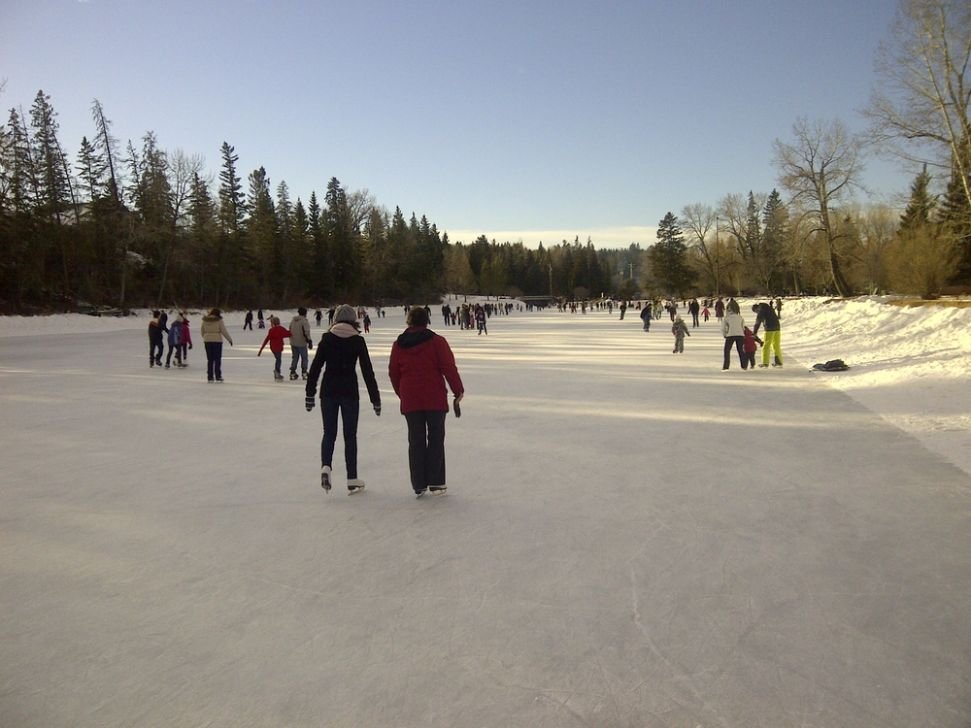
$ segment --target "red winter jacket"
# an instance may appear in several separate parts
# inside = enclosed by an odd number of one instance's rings
[[[283,351],[284,347],[284,339],[291,336],[290,331],[281,325],[273,325],[268,331],[259,351],[261,353],[269,341],[271,352],[278,353]]]
[[[464,388],[456,366],[454,356],[446,340],[423,326],[410,327],[398,337],[392,348],[389,366],[389,376],[394,390],[400,400],[400,412],[404,414],[416,411],[449,411],[446,382],[454,395],[464,394]]]

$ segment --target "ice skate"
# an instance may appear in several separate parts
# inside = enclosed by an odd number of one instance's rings
[[[284,378],[282,374],[275,372],[274,373],[274,377],[275,381],[282,381]]]
[[[348,494],[351,495],[361,492],[365,489],[365,482],[361,479],[356,478],[354,479],[348,479]]]
[[[427,489],[423,489],[415,492],[416,496],[416,498],[421,498],[427,493]]]
[[[331,489],[331,466],[322,466],[321,471],[321,486],[324,490],[324,491],[329,493]]]
[[[291,370],[289,374],[289,379],[292,381],[297,380],[298,376],[295,371]]]
[[[430,486],[429,491],[432,496],[441,497],[447,495],[447,486]]]

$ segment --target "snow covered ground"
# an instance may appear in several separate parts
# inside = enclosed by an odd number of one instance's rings
[[[0,433],[6,446],[0,477],[0,726],[100,726],[967,726],[971,720],[971,527],[970,427],[971,308],[905,308],[877,300],[787,300],[783,312],[784,369],[721,372],[721,338],[714,322],[693,331],[683,355],[672,355],[670,330],[661,323],[645,334],[635,314],[535,312],[490,319],[488,337],[432,325],[451,342],[467,389],[462,420],[448,419],[448,498],[417,501],[408,487],[405,428],[385,373],[390,345],[403,327],[402,311],[390,310],[367,337],[385,404],[381,418],[362,407],[359,466],[368,491],[348,499],[338,447],[336,492],[325,496],[318,485],[320,415],[304,411],[301,384],[272,382],[272,358],[255,356],[262,332],[241,332],[242,314],[227,315],[236,346],[225,349],[224,385],[205,383],[203,347],[197,344],[184,371],[147,368],[146,316],[124,319],[66,316],[0,319]],[[844,373],[809,373],[811,364],[837,357],[852,366]]]
[[[847,300],[814,298],[788,299],[784,302],[783,350],[803,367],[840,357],[852,367],[849,371],[816,375],[901,429],[916,436],[928,447],[971,474],[971,350],[971,300],[928,303],[911,300],[911,305],[894,304],[895,298],[873,296]],[[0,337],[46,334],[104,333],[130,329],[142,330],[147,324],[148,312],[142,311],[139,317],[122,318],[63,315],[39,317],[0,317]],[[387,325],[403,326],[403,313],[397,309],[390,311]],[[226,319],[237,330],[242,326],[242,313],[228,313]],[[754,323],[749,302],[741,298],[742,311],[748,323]],[[202,312],[195,312],[194,327],[197,331]],[[280,313],[285,325],[293,312]],[[443,330],[437,317],[432,324]],[[627,317],[636,322],[636,311]],[[468,296],[469,301],[486,300]]]

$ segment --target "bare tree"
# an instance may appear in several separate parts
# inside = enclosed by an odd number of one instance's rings
[[[774,162],[779,171],[779,183],[793,195],[793,202],[803,206],[813,225],[810,232],[820,232],[825,238],[831,279],[838,296],[849,295],[850,288],[842,270],[840,244],[841,235],[836,218],[839,203],[847,198],[854,187],[860,187],[858,180],[862,170],[862,142],[850,134],[841,120],[811,122],[800,117],[793,126],[794,141],[786,144],[777,139],[774,143]]]
[[[885,90],[874,92],[867,113],[872,123],[872,132],[878,141],[889,142],[900,156],[908,160],[938,164],[960,178],[967,203],[971,208],[971,124],[969,120],[971,45],[971,4],[966,0],[901,0],[900,10],[891,31],[891,40],[880,45],[876,66]]]
[[[684,207],[680,216],[686,236],[686,243],[698,262],[704,274],[711,284],[715,294],[720,294],[724,274],[725,258],[723,246],[718,244],[718,215],[710,205],[695,203]]]

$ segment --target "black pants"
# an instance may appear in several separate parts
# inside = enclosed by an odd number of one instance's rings
[[[344,441],[344,450],[347,479],[352,480],[358,478],[357,469],[357,434],[360,406],[360,401],[356,399],[337,397],[322,398],[321,409],[323,425],[323,435],[321,443],[321,465],[331,466],[337,438],[339,416],[342,421]]]
[[[743,369],[747,369],[747,361],[744,350],[744,336],[732,336],[730,337],[725,337],[724,352],[723,369],[729,369],[730,361],[730,354],[733,343],[737,350],[741,367]]]
[[[409,458],[410,476],[413,489],[417,493],[429,487],[445,486],[446,482],[444,441],[446,411],[416,411],[405,414],[408,430]]]
[[[221,366],[221,361],[223,345],[221,341],[219,342],[204,342],[207,358],[207,376],[209,381],[222,379]]]

